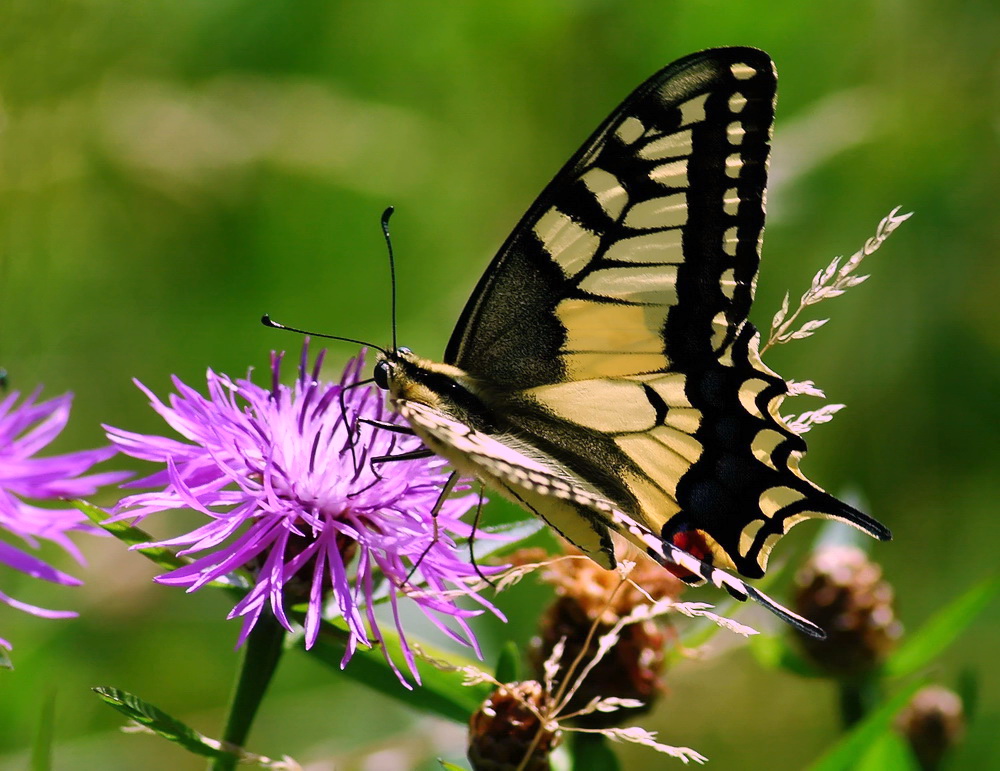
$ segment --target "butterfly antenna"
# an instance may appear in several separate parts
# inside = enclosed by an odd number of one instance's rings
[[[389,357],[389,352],[384,348],[369,342],[363,341],[357,339],[314,332],[285,325],[271,319],[268,314],[264,314],[261,319],[261,323],[268,327],[281,330],[288,331],[320,338],[349,342],[372,348]]]
[[[392,349],[394,353],[398,350],[397,341],[397,289],[394,256],[389,227],[389,221],[394,211],[394,206],[388,206],[382,214],[381,224],[384,237],[387,247],[390,270],[391,292],[391,316],[392,338]]]

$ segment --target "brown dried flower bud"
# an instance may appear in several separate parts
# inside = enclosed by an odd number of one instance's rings
[[[847,546],[832,546],[818,550],[796,576],[797,589],[795,599],[795,611],[815,622],[827,632],[827,640],[821,640],[799,635],[801,646],[808,658],[819,668],[831,675],[847,680],[861,677],[877,668],[895,647],[902,633],[902,627],[895,615],[893,589],[882,577],[882,569],[858,548]]]
[[[536,681],[524,681],[498,687],[470,719],[469,741],[467,755],[474,771],[512,771],[523,767],[527,771],[549,771],[549,755],[559,742],[560,736],[543,725],[536,712],[544,714],[547,697],[541,684]],[[531,756],[526,764],[523,759],[530,751]]]
[[[898,717],[896,723],[897,730],[905,737],[924,771],[934,771],[939,768],[946,754],[961,741],[965,730],[965,721],[962,701],[956,693],[941,686],[928,686],[918,691]]]
[[[542,616],[539,634],[533,641],[531,653],[532,663],[541,678],[544,664],[560,640],[565,639],[565,650],[561,658],[562,671],[578,658],[589,639],[589,646],[581,660],[590,661],[597,652],[598,639],[637,606],[650,604],[650,600],[629,583],[614,592],[621,582],[620,574],[602,568],[588,559],[560,560],[546,569],[543,579],[555,586],[558,597]],[[620,724],[648,710],[664,689],[660,678],[664,665],[664,647],[669,635],[666,627],[657,621],[648,620],[624,626],[617,643],[597,664],[577,690],[564,711],[573,712],[582,709],[594,699],[611,697],[642,701],[644,706],[607,712],[590,712],[575,719],[574,724],[589,728],[603,728]],[[684,583],[650,560],[637,565],[629,577],[647,591],[656,600],[667,597],[676,598],[684,588]],[[554,679],[557,684],[561,681],[561,673]],[[596,631],[589,635],[596,621]]]

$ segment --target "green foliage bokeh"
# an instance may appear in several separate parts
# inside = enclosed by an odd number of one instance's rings
[[[872,550],[896,588],[903,623],[914,627],[996,564],[1000,350],[1000,226],[994,210],[1000,176],[1000,6],[990,2],[666,2],[443,2],[223,0],[219,1],[7,0],[0,12],[0,360],[18,390],[77,394],[72,421],[55,449],[66,451],[102,443],[101,422],[149,433],[164,429],[130,379],[166,394],[171,373],[198,388],[208,367],[234,375],[265,367],[271,348],[297,351],[300,341],[259,326],[262,311],[290,324],[386,343],[389,336],[388,277],[378,217],[390,203],[399,273],[401,343],[430,356],[439,355],[469,291],[508,230],[563,161],[630,89],[659,67],[698,48],[736,44],[763,47],[776,60],[780,79],[768,226],[754,320],[765,329],[787,288],[795,296],[834,255],[854,252],[895,204],[916,213],[866,265],[871,281],[817,310],[834,320],[812,339],[775,350],[767,361],[787,377],[813,380],[849,408],[811,434],[806,470],[829,490],[857,494],[897,538]],[[111,540],[89,540],[87,570],[59,563],[88,582],[81,589],[42,586],[4,571],[3,590],[27,600],[82,612],[76,621],[46,622],[0,608],[0,633],[14,642],[15,672],[0,674],[0,768],[22,768],[49,692],[56,689],[56,768],[85,768],[200,768],[201,762],[148,738],[119,735],[120,718],[90,696],[91,685],[113,685],[139,693],[208,734],[217,733],[235,665],[236,622],[224,622],[229,597],[212,591],[192,596],[151,584],[152,567]],[[647,725],[660,729],[663,741],[695,747],[722,768],[802,768],[837,732],[833,688],[760,671],[746,654],[678,668],[669,695]],[[361,754],[395,743],[460,756],[462,731],[420,719],[299,657],[288,656],[254,735],[253,750],[303,761],[337,758],[345,769]],[[986,758],[1000,714],[1000,671],[990,645],[1000,631],[996,612],[976,625],[933,674],[951,684],[967,669],[980,679],[981,704],[961,757]],[[541,598],[525,588],[510,630],[490,625],[486,647],[496,652],[506,636],[526,641]],[[795,531],[778,555],[805,551],[811,533]],[[335,343],[332,360],[343,361],[353,350]],[[178,532],[180,525],[148,524],[156,532]]]

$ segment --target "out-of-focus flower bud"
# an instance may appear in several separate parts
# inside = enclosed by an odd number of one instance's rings
[[[796,576],[795,611],[816,623],[827,632],[827,640],[820,640],[800,635],[799,640],[802,648],[813,664],[830,675],[846,680],[860,678],[876,669],[896,646],[903,629],[895,615],[893,589],[882,577],[882,569],[858,548],[846,546],[833,546],[818,550]]]
[[[559,744],[560,734],[543,725],[536,712],[543,713],[547,697],[541,684],[535,680],[503,685],[497,688],[470,719],[469,742],[467,756],[475,771],[511,771],[520,768],[530,771],[548,771],[550,753]],[[531,755],[527,763],[522,764],[529,751]],[[535,707],[534,712],[528,705]]]
[[[531,656],[536,672],[542,677],[542,663],[547,660],[560,640],[565,639],[565,651],[561,658],[563,670],[579,657],[585,645],[589,646],[581,660],[586,663],[597,653],[598,639],[637,606],[650,604],[650,600],[629,583],[614,592],[621,580],[618,573],[604,569],[589,560],[559,560],[546,570],[543,579],[555,586],[558,597],[542,616],[539,634],[533,641]],[[619,641],[598,663],[579,687],[564,711],[571,712],[581,709],[594,699],[610,697],[642,701],[644,706],[607,712],[595,711],[574,719],[575,724],[589,728],[603,728],[621,724],[648,710],[664,689],[660,678],[664,665],[664,648],[670,634],[667,627],[656,619],[627,625],[621,630]],[[643,561],[631,572],[630,579],[641,586],[656,600],[668,597],[677,598],[685,585],[663,568],[649,561]],[[589,634],[596,621],[597,627],[593,635]]]
[[[928,686],[918,691],[897,719],[896,727],[909,743],[923,771],[936,771],[949,751],[962,740],[965,730],[965,721],[962,701],[956,693],[941,686]]]

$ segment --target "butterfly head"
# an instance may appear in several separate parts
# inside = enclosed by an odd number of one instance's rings
[[[489,412],[483,401],[479,384],[465,372],[458,367],[421,358],[405,348],[380,354],[375,364],[373,379],[378,387],[388,392],[390,405],[397,410],[399,402],[418,402],[467,425],[488,431],[491,421],[485,419]]]

